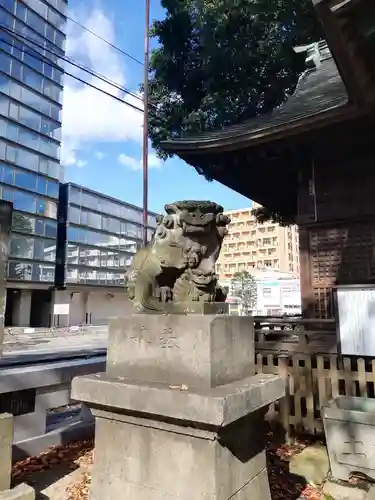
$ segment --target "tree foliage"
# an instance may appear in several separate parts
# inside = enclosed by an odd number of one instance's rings
[[[246,271],[236,272],[233,277],[231,281],[231,291],[233,295],[240,298],[241,306],[244,313],[247,314],[251,313],[256,307],[257,301],[257,284],[255,278],[251,274]]]
[[[273,222],[278,224],[281,226],[287,226],[295,224],[295,217],[288,217],[278,212],[271,211],[265,207],[258,207],[260,208],[253,209],[251,213],[256,219],[258,223],[263,224],[266,222]]]
[[[293,46],[319,40],[321,36],[321,29],[313,10],[312,0],[161,0],[166,15],[164,20],[153,22],[150,35],[158,41],[159,47],[151,54],[149,84],[151,108],[149,127],[149,134],[153,145],[161,158],[168,155],[160,146],[160,141],[186,133],[204,131],[237,123],[263,113],[268,113],[281,103],[294,88],[298,78],[304,67],[304,56],[294,54]]]

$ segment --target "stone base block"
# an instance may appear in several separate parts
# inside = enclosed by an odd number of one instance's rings
[[[89,406],[96,419],[95,448],[95,460],[92,475],[91,500],[126,498],[134,500],[250,500],[271,500],[267,475],[263,426],[268,404],[283,396],[284,386],[281,378],[274,375],[257,375],[241,381],[212,389],[191,390],[187,387],[180,387],[157,384],[136,383],[124,380],[111,380],[104,374],[75,378],[72,385],[72,398],[83,401]]]
[[[283,380],[279,375],[259,374],[236,382],[211,389],[193,389],[184,385],[178,386],[162,384],[131,381],[120,377],[112,379],[104,373],[100,374],[77,377],[72,381],[71,399],[85,403],[92,411],[97,407],[106,408],[118,413],[139,414],[147,414],[154,418],[180,421],[179,425],[190,425],[188,424],[222,427],[230,424],[261,408],[265,407],[284,396],[285,389]]]
[[[5,490],[0,492],[0,500],[35,500],[35,490],[31,487],[24,483],[23,483],[12,489]]]
[[[10,486],[11,477],[12,455],[13,436],[14,432],[13,421],[13,416],[10,414],[4,413],[0,415],[0,491],[8,489]]]
[[[150,381],[177,385],[182,384],[189,386],[210,388],[229,383],[255,374],[254,331],[253,317],[237,316],[188,314],[190,315],[160,315],[136,314],[128,317],[115,318],[110,321],[107,357],[107,374],[111,377],[119,376],[138,381]]]
[[[114,498],[120,498],[136,500],[212,500],[220,499],[233,500],[271,500],[268,478],[266,467],[262,471],[250,480],[238,491],[233,496],[225,497],[214,495],[207,496],[203,494],[196,496],[193,488],[188,489],[192,492],[180,497],[161,490],[156,490],[143,485],[128,483],[124,484],[121,479],[111,476],[94,476],[95,479],[92,485],[90,500],[102,500],[106,493],[110,499],[112,494]],[[192,478],[194,484],[195,479]]]
[[[375,500],[375,485],[371,485],[370,489],[369,490],[367,495],[366,500]]]
[[[128,498],[134,500],[225,500],[236,498],[247,498],[263,500],[271,500],[267,476],[264,472],[266,467],[266,460],[261,425],[263,415],[252,415],[222,429],[196,429],[163,422],[134,417],[125,417],[111,412],[93,411],[96,416],[95,461],[92,475],[91,500],[101,500],[105,498]],[[257,495],[253,495],[254,487]],[[243,489],[243,497],[239,494]],[[245,490],[249,495],[245,497]]]
[[[332,476],[337,479],[348,481],[350,477],[351,472],[361,472],[375,480],[375,400],[367,398],[343,396],[339,396],[327,404],[322,410],[322,414],[330,462]]]

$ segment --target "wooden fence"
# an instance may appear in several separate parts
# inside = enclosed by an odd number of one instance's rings
[[[280,374],[285,381],[286,397],[273,407],[278,413],[284,428],[288,434],[299,433],[319,434],[324,431],[320,415],[320,408],[332,398],[341,395],[368,397],[375,397],[375,360],[338,356],[334,320],[319,321],[313,320],[270,318],[255,318],[256,348],[256,369],[258,373],[269,373]]]

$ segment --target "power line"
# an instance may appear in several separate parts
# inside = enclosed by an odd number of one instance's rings
[[[46,51],[62,60],[83,71],[84,71],[110,85],[140,101],[143,103],[143,99],[138,95],[113,81],[109,79],[105,76],[86,66],[64,55],[64,56],[44,46],[13,29],[11,29],[0,23],[0,28],[7,32],[11,34],[22,43],[26,43],[23,40],[34,45],[39,48]],[[62,72],[65,69],[60,68]],[[30,49],[34,50],[31,46]],[[48,62],[50,60],[47,58]]]
[[[124,55],[135,62],[143,66],[144,63],[138,59],[106,39],[88,28],[82,24],[80,22],[65,14],[63,14],[65,18],[69,20],[77,25],[86,31],[102,41],[120,53]],[[6,10],[13,15],[14,14],[7,9],[4,10]]]
[[[66,15],[65,17],[83,29],[102,41],[111,47],[135,62],[143,66],[145,64],[144,63],[125,51],[107,40],[88,28],[72,18]]]
[[[136,106],[98,87],[62,69],[61,67],[54,63],[49,59],[41,55],[39,56],[34,53],[22,49],[23,52],[39,61],[43,62],[47,62],[52,67],[61,71],[65,74],[78,81],[106,95],[114,99],[119,102],[128,106],[139,112],[143,113],[143,109],[139,108]],[[15,45],[0,37],[0,42],[4,43],[11,47]],[[0,48],[1,51],[7,53],[4,49]],[[14,58],[21,62],[18,58]]]

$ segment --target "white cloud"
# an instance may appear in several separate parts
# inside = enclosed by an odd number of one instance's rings
[[[105,158],[105,154],[103,152],[99,151],[95,151],[94,154],[94,155],[97,159],[101,161],[102,160]]]
[[[150,153],[148,157],[148,164],[149,168],[151,168],[158,169],[162,167],[163,163],[163,162],[160,158],[159,159],[155,153]]]
[[[133,141],[140,144],[142,135],[142,113],[86,85],[80,83],[65,74],[65,81],[63,97],[62,162],[67,165],[76,165],[78,161],[77,156],[78,152],[93,143],[102,141],[115,142]],[[110,80],[123,87],[126,86],[126,79],[124,61],[115,50],[90,33],[71,24],[68,30],[66,50],[66,55],[79,62],[104,75]],[[84,25],[96,34],[116,45],[114,26],[110,19],[99,9],[95,9],[84,18]],[[65,63],[65,69],[111,95],[134,105],[142,109],[144,105],[141,101],[102,81]],[[81,16],[71,15],[79,20]]]
[[[143,166],[143,159],[137,159],[131,156],[124,154],[120,154],[118,157],[118,162],[131,170],[135,171],[142,170]],[[150,153],[148,157],[148,165],[149,169],[160,169],[164,163],[156,155],[155,153]]]
[[[77,152],[70,148],[62,147],[63,151],[61,161],[65,166],[72,166],[77,164],[78,159],[76,153]]]
[[[65,155],[63,159],[62,160],[63,165],[66,166],[76,166],[79,168],[81,168],[87,165],[89,163],[85,160],[79,159],[77,155],[75,150],[71,149],[67,150],[65,150]]]
[[[120,154],[118,157],[118,162],[132,170],[138,170],[142,167],[141,166],[140,162],[138,161],[133,157],[129,156],[125,154]]]

